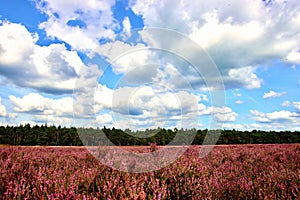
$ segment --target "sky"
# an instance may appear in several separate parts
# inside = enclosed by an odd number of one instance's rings
[[[124,129],[129,128],[133,130],[162,127],[167,128],[227,129],[250,130],[300,130],[300,4],[298,0],[257,0],[201,1],[167,0],[157,1],[147,0],[143,1],[129,0],[118,1],[112,0],[82,0],[0,0],[0,125],[41,124],[82,127],[114,127]]]

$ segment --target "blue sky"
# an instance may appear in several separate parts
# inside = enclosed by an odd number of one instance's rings
[[[39,124],[51,124],[67,126],[108,127],[139,129],[162,127],[169,128],[217,128],[247,130],[257,129],[270,130],[299,130],[300,124],[300,5],[298,0],[284,1],[244,1],[232,0],[228,3],[218,0],[206,2],[200,1],[178,1],[164,0],[159,2],[147,1],[116,1],[112,0],[102,1],[91,0],[85,1],[34,0],[10,1],[0,0],[0,125]]]

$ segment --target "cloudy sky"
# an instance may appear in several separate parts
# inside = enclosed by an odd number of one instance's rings
[[[175,1],[171,0],[155,1],[150,0],[140,1],[89,0],[83,1],[75,0],[22,0],[16,1],[0,0],[0,125],[17,125],[21,123],[40,124],[44,123],[64,126],[109,127],[140,129],[161,127],[170,128],[217,128],[247,130],[257,129],[270,130],[300,130],[300,4],[298,0],[283,1],[279,0],[232,0],[224,2],[220,0],[204,1]]]

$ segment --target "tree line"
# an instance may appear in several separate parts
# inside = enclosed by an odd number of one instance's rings
[[[78,128],[72,127],[68,128],[54,125],[48,126],[47,124],[39,126],[37,125],[31,127],[29,123],[25,125],[13,126],[0,126],[0,144],[33,146],[37,145],[46,146],[80,146],[84,145],[88,146],[109,145],[125,146],[144,145],[149,145],[149,143],[155,143],[158,145],[185,145],[189,144],[196,145],[201,145],[208,134],[211,134],[210,138],[219,137],[216,144],[265,144],[288,143],[300,143],[300,131],[270,131],[254,130],[250,131],[228,130],[220,130],[210,131],[207,129],[202,130],[190,129],[167,129],[163,128],[151,129],[147,129],[143,131],[133,131],[129,129],[122,130],[113,128],[112,129],[104,127],[105,128]]]

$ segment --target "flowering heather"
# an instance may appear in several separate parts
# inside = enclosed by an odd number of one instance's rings
[[[203,158],[198,157],[200,146],[193,146],[175,162],[167,167],[157,171],[146,173],[129,173],[116,170],[102,164],[83,147],[14,147],[4,146],[0,147],[0,199],[269,199],[300,199],[300,144],[290,144],[288,145],[244,145],[216,146],[210,154]],[[144,151],[151,151],[145,147],[137,147]],[[137,163],[131,166],[136,167]]]

